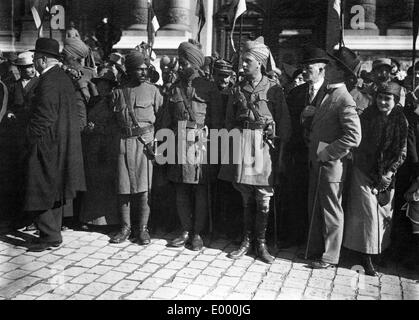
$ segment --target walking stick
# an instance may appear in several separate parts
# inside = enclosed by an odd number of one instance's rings
[[[322,166],[320,165],[319,167],[316,185],[314,198],[313,205],[311,212],[311,215],[309,229],[307,241],[306,251],[305,252],[305,256],[304,256],[307,261],[308,258],[309,246],[312,233],[312,230],[314,222],[314,216],[316,211],[318,195],[319,191],[321,174],[322,172]]]

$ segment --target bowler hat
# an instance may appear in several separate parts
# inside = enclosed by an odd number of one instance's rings
[[[338,65],[344,70],[356,77],[358,76],[358,73],[361,65],[361,61],[356,53],[350,49],[346,47],[341,47],[340,49],[336,51],[332,54],[328,53],[328,55],[338,62]]]
[[[28,66],[33,65],[33,59],[34,55],[33,52],[27,51],[26,52],[20,53],[14,63],[17,66]]]
[[[232,64],[222,59],[218,59],[214,64],[214,71],[216,71],[221,74],[230,75],[231,75],[233,67]]]
[[[58,41],[54,39],[46,38],[39,38],[36,42],[35,49],[30,51],[37,53],[45,54],[48,55],[52,56],[56,58],[60,58],[59,45]]]
[[[308,45],[303,48],[303,59],[302,63],[304,64],[323,63],[329,63],[330,59],[327,55],[325,51],[323,49],[310,45]]]
[[[105,81],[109,81],[113,86],[116,86],[118,83],[116,79],[116,77],[113,71],[109,68],[103,68],[99,73],[97,77],[93,78],[91,81],[96,84],[100,81],[105,80]]]
[[[373,70],[379,67],[383,66],[387,66],[391,69],[393,68],[392,64],[392,60],[388,58],[379,58],[373,62],[372,68]]]
[[[398,84],[394,82],[390,82],[388,83],[382,84],[378,87],[377,92],[378,93],[391,94],[399,98],[400,98],[401,92],[401,86]]]

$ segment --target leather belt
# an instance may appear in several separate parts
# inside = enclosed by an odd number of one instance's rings
[[[250,121],[240,121],[237,123],[237,127],[241,129],[256,130],[262,130],[266,129],[266,124],[258,122]]]
[[[122,138],[126,139],[127,138],[136,137],[144,135],[148,133],[153,132],[154,128],[154,125],[148,125],[150,126],[142,127],[125,127],[121,128]]]

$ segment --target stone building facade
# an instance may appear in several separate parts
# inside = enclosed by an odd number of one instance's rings
[[[266,42],[271,48],[277,60],[296,65],[300,59],[300,49],[304,43],[313,42],[323,47],[326,36],[327,0],[247,0],[248,11],[243,15],[243,23],[242,34],[243,40],[250,39],[263,35]],[[412,15],[414,0],[345,0],[345,45],[359,52],[367,64],[376,57],[385,55],[397,59],[406,65],[410,62],[412,43]],[[66,22],[74,21],[82,36],[94,30],[96,25],[106,16],[123,30],[123,36],[115,49],[126,50],[134,47],[146,39],[147,0],[54,0],[53,3],[62,5],[66,10]],[[178,43],[197,36],[198,20],[195,14],[197,0],[153,0],[154,7],[161,26],[156,38],[155,47],[157,54],[175,54]],[[21,51],[32,47],[37,36],[31,12],[29,0],[1,0],[0,5],[0,49],[4,51]],[[201,34],[201,40],[205,54],[209,55],[215,51],[229,60],[233,52],[230,43],[230,25],[227,13],[231,0],[204,0],[207,18],[207,23]],[[360,7],[362,11],[362,18],[366,22],[360,30],[356,22]],[[237,44],[239,36],[239,28],[235,28],[234,39]],[[62,38],[63,32],[56,31],[53,36],[58,39]]]

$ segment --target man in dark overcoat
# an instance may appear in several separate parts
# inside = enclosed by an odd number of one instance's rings
[[[70,79],[59,66],[59,44],[55,39],[39,38],[36,43],[34,59],[34,64],[40,75],[39,83],[35,91],[35,97],[32,109],[29,116],[27,131],[28,148],[25,160],[25,177],[24,210],[31,213],[35,214],[35,220],[40,231],[39,241],[29,248],[30,251],[39,252],[58,246],[62,243],[61,227],[62,223],[62,208],[68,200],[74,199],[77,191],[85,191],[85,181],[77,109],[73,107],[76,103],[74,87]]]
[[[291,90],[287,98],[287,104],[288,106],[293,128],[290,140],[286,147],[286,180],[284,188],[284,193],[283,210],[281,214],[281,218],[280,234],[283,241],[279,245],[280,248],[284,248],[289,247],[295,244],[303,244],[307,235],[308,226],[307,209],[308,173],[308,158],[307,137],[314,112],[320,105],[326,93],[327,82],[325,79],[325,68],[329,60],[325,51],[319,48],[308,46],[304,48],[303,62],[303,76],[306,83]]]
[[[20,74],[20,79],[10,84],[8,88],[9,92],[9,97],[7,105],[7,110],[4,122],[2,123],[4,131],[1,135],[5,142],[2,146],[0,153],[2,168],[6,174],[0,181],[4,192],[0,192],[6,196],[4,203],[13,215],[14,227],[19,228],[25,225],[29,227],[25,231],[34,230],[34,225],[30,226],[30,220],[24,218],[21,208],[21,194],[23,179],[22,154],[23,154],[26,137],[26,128],[31,102],[34,96],[34,92],[39,80],[33,63],[33,52],[28,51],[19,54],[14,64],[18,69]]]

